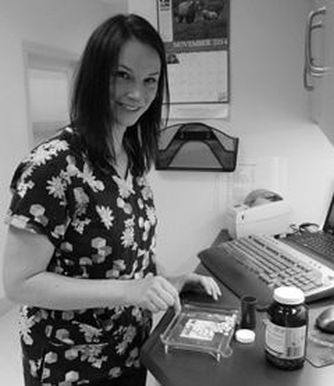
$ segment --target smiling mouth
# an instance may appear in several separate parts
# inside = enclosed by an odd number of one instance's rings
[[[123,108],[129,111],[133,111],[133,112],[137,111],[141,109],[141,106],[134,106],[126,104],[119,102],[118,104]]]

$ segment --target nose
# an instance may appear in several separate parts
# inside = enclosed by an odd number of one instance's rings
[[[142,101],[140,100],[144,99],[144,93],[143,86],[138,82],[132,82],[132,83],[129,88],[127,93],[128,97],[132,99],[138,101]]]

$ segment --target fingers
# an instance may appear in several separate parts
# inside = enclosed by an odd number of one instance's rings
[[[139,285],[141,286],[136,296],[139,297],[137,304],[154,312],[165,311],[170,307],[174,307],[177,313],[181,308],[179,296],[177,291],[175,287],[165,279],[160,276],[151,277],[153,276],[148,276],[144,279],[143,279]]]
[[[212,296],[213,299],[216,300],[222,295],[221,291],[218,285],[213,278],[205,276],[201,276],[200,281],[201,284],[208,295]]]
[[[218,299],[222,294],[220,289],[218,285],[214,279],[212,277],[208,276],[201,275],[194,273],[193,273],[188,276],[187,281],[188,283],[199,284],[204,289],[207,294],[211,296],[214,300],[218,300]]]
[[[155,298],[150,299],[147,303],[147,307],[151,312],[155,313],[163,311],[166,311],[168,308],[168,304],[157,296],[153,297]]]
[[[146,308],[155,313],[161,311],[165,311],[170,307],[174,307],[176,313],[181,312],[181,304],[177,288],[168,280],[161,276],[155,276],[149,275],[144,279],[138,281],[139,288],[135,294],[135,303],[144,308]],[[183,282],[189,284],[195,284],[201,286],[207,294],[217,301],[222,294],[218,285],[212,277],[192,273],[183,277]]]
[[[174,305],[177,300],[175,296],[171,290],[167,288],[155,288],[154,292],[151,297],[151,302],[159,308],[159,310],[165,310],[169,307],[174,306]]]
[[[176,313],[178,313],[181,309],[181,304],[178,291],[169,281],[161,277],[164,289],[165,289],[168,295],[172,297],[172,304],[169,303],[169,305],[174,307]]]

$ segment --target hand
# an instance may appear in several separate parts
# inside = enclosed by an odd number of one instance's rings
[[[191,287],[189,288],[195,287],[195,288],[199,286],[203,288],[206,293],[211,296],[214,300],[218,300],[218,299],[222,294],[220,289],[218,285],[215,280],[211,277],[198,274],[194,273],[191,273],[186,275],[171,279],[171,282],[175,283],[176,288],[180,291],[185,287]]]
[[[178,291],[170,282],[161,276],[154,276],[150,274],[143,279],[133,281],[134,285],[132,289],[132,295],[130,295],[130,302],[137,305],[142,308],[147,309],[154,313],[162,311],[166,311],[169,307],[173,306],[175,308],[175,312],[180,312],[181,306]]]

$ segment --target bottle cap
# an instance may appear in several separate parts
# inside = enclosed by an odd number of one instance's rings
[[[280,303],[290,305],[295,305],[303,303],[305,300],[305,296],[302,290],[296,287],[292,286],[283,286],[275,289],[273,295],[274,300],[275,300]]]
[[[254,342],[255,338],[255,333],[253,330],[245,329],[240,329],[236,331],[235,336],[236,340],[241,343],[245,343],[245,344]]]

